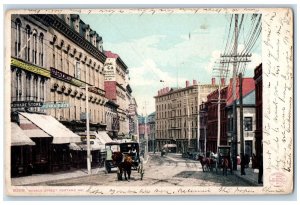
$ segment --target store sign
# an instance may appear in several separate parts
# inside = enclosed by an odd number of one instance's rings
[[[43,102],[26,101],[25,101],[15,101],[11,103],[11,108],[20,108],[35,107],[41,107],[43,106]]]
[[[115,69],[116,65],[115,62],[107,62],[106,64],[105,62],[104,69],[105,81],[115,81],[116,79],[116,74]]]
[[[37,66],[24,62],[14,58],[11,58],[11,65],[17,67],[31,72],[34,73],[50,78],[50,72],[47,70],[43,68],[41,68]]]
[[[85,83],[67,74],[56,69],[51,67],[50,69],[51,75],[51,77],[53,77],[66,82],[72,84],[76,86],[81,87],[85,85]]]
[[[57,109],[70,108],[70,104],[66,102],[46,102],[46,104],[45,102],[41,108],[42,109]]]
[[[95,87],[89,87],[88,90],[93,93],[100,95],[105,96],[105,91]]]

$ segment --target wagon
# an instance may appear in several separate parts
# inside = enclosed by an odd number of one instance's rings
[[[125,154],[131,156],[131,157],[133,161],[132,168],[136,170],[140,162],[139,145],[137,142],[122,142],[124,143],[118,142],[110,142],[105,144],[106,150],[106,154],[105,167],[107,172],[110,173],[112,168],[117,168],[118,166],[117,162],[113,160],[113,157],[114,153],[121,152],[119,153]]]
[[[136,170],[140,162],[139,145],[137,142],[125,142],[120,144],[120,149],[121,153],[127,154],[127,155],[131,156],[131,157],[133,161],[133,165],[132,167]]]

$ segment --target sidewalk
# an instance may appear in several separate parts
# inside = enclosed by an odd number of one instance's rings
[[[67,179],[85,176],[88,176],[87,169],[78,169],[74,170],[70,169],[72,170],[61,172],[52,173],[46,174],[34,174],[30,176],[19,177],[13,178],[11,180],[11,184],[14,186],[25,185],[29,185],[33,184],[46,182],[59,180],[63,179]],[[91,171],[91,175],[97,175],[95,174],[105,173],[105,168],[101,167],[103,168],[93,168]]]
[[[45,174],[34,174],[30,176],[18,177],[12,178],[10,183],[14,186],[30,185],[38,183],[42,183],[46,182],[55,181],[63,179],[68,179],[86,176],[88,176],[87,169],[72,169],[68,171],[57,172]],[[106,168],[103,167],[99,168],[93,168],[91,171],[91,175],[101,174],[105,174],[105,169]],[[145,157],[145,159],[144,164],[148,163],[150,157],[149,155]]]
[[[233,172],[236,176],[242,180],[243,180],[252,184],[252,185],[259,186],[263,186],[262,184],[258,184],[258,171],[257,169],[256,173],[254,169],[249,167],[250,168],[245,168],[245,171],[246,175],[241,175],[241,167],[239,164],[236,171],[233,171]]]

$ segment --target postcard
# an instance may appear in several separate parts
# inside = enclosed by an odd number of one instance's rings
[[[126,8],[103,9],[8,10],[5,17],[5,127],[5,188],[7,196],[67,196],[176,195],[266,195],[291,194],[294,189],[294,81],[293,9],[287,8]]]

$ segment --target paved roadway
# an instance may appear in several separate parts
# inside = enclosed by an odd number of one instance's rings
[[[116,171],[114,169],[112,173],[106,174],[102,168],[97,174],[89,176],[84,176],[68,179],[63,179],[39,183],[35,183],[34,185],[63,186],[93,185],[102,186],[100,185],[107,186],[252,186],[252,185],[234,175],[228,174],[228,176],[223,176],[221,172],[217,174],[214,172],[203,172],[199,161],[191,160],[182,158],[181,155],[168,153],[170,154],[162,157],[158,154],[151,154],[150,156],[145,164],[145,174],[143,180],[140,180],[140,174],[135,170],[132,171],[131,180],[127,181],[126,180],[118,181]]]

